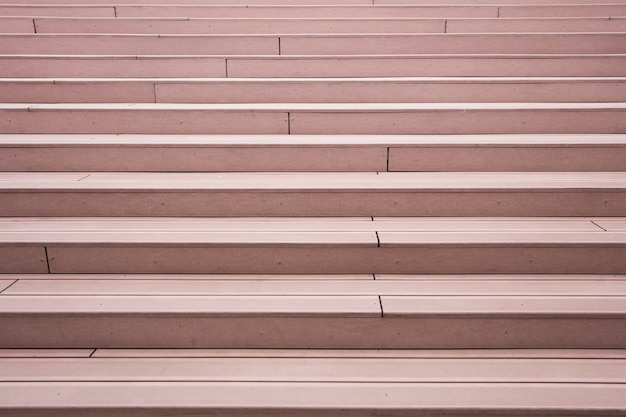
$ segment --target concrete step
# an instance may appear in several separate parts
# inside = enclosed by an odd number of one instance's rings
[[[226,412],[234,417],[269,414],[275,415],[276,410],[298,416],[341,415],[355,411],[363,412],[384,409],[383,417],[409,415],[427,417],[433,409],[438,413],[450,413],[462,408],[465,412],[463,416],[484,416],[484,407],[497,412],[502,410],[512,416],[527,416],[530,409],[537,416],[546,417],[560,414],[574,416],[618,416],[623,408],[624,385],[610,384],[530,384],[396,383],[244,383],[91,383],[62,382],[58,383],[5,383],[1,395],[7,417],[27,415],[52,416],[51,410],[60,410],[65,416],[109,416],[109,409],[100,405],[106,402],[119,416],[161,416],[163,408],[174,414]],[[136,403],[136,398],[145,398],[139,411]],[[585,414],[576,414],[580,408],[585,408]]]
[[[76,103],[48,104],[0,103],[0,128],[4,133],[95,134],[504,134],[508,133],[527,134],[570,134],[593,133],[618,134],[626,132],[626,102],[611,103],[258,103],[244,104],[110,103]]]
[[[0,97],[4,103],[84,103],[87,96],[90,102],[99,103],[270,103],[305,102],[309,103],[426,102],[434,103],[471,102],[620,102],[626,95],[626,77],[379,77],[371,78],[210,78],[203,79],[183,78],[130,78],[126,79],[114,78],[0,78]]]
[[[521,34],[501,33],[479,34],[368,34],[296,35],[195,35],[53,34],[0,34],[0,54],[122,55],[127,54],[158,55],[344,55],[412,54],[626,54],[626,33],[612,33],[527,33]]]
[[[386,276],[380,280],[316,276],[253,277],[253,282],[246,281],[247,276],[196,276],[189,282],[189,276],[168,276],[154,280],[147,277],[128,281],[99,276],[74,275],[70,280],[19,278],[0,294],[0,327],[5,337],[1,344],[5,348],[142,348],[300,348],[363,349],[484,348],[618,348],[624,344],[624,276],[579,276],[571,280],[561,276],[463,276],[459,277],[439,276]],[[503,364],[499,371],[508,370],[509,377],[498,376],[495,370],[455,377],[457,382],[525,382],[582,382],[547,365],[541,375],[521,365],[517,372]],[[13,367],[5,358],[0,380],[18,382],[84,381],[80,372],[91,382],[104,380],[97,369],[70,369],[42,378],[55,365],[48,360],[21,378],[15,375],[23,366]],[[420,372],[410,372],[411,366],[404,367],[407,376],[386,366],[387,379],[372,373],[364,382],[384,382],[396,377],[396,382],[442,382],[445,375],[462,365],[433,364],[430,375],[419,377],[430,367],[421,361]],[[119,375],[120,381],[171,381],[182,369],[173,364],[158,377],[147,373],[151,367],[127,368],[134,376],[123,377],[112,360],[107,372]],[[307,378],[292,368],[289,378],[276,369],[273,377],[247,374],[260,381],[295,381]],[[222,361],[213,378],[242,382],[248,379],[244,376],[238,377],[228,367],[228,361]],[[595,382],[619,382],[597,367],[590,367],[596,377]],[[335,367],[336,382],[348,382],[339,369],[348,366],[348,352],[344,352],[340,368]],[[182,379],[190,381],[213,381],[203,370],[204,378],[190,370]],[[313,380],[323,381],[324,368],[321,361]],[[102,357],[123,357],[129,353],[102,352]],[[569,369],[584,380],[586,374],[580,367]],[[261,291],[251,294],[250,286],[256,283]],[[401,352],[394,362],[398,363],[409,355]],[[223,292],[210,291],[220,285]],[[143,354],[163,356],[163,352]],[[590,294],[584,287],[596,288]],[[297,355],[283,353],[284,358]],[[171,293],[167,288],[179,288]]]
[[[600,17],[625,16],[626,6],[622,3],[611,3],[603,4],[469,4],[465,5],[409,4],[388,4],[374,5],[370,4],[316,5],[278,5],[256,4],[222,5],[192,4],[183,5],[163,4],[96,4],[92,5],[80,4],[0,4],[0,16],[36,17],[167,17],[196,18],[200,17],[221,18],[334,18],[341,17],[358,18],[369,17],[474,18],[549,17]]]
[[[327,18],[338,17],[468,17],[476,18],[517,17],[598,17],[625,16],[626,6],[622,3],[607,4],[537,5],[430,5],[426,4],[384,5],[336,5],[326,6],[312,5],[287,6],[275,5],[238,5],[234,6],[210,5],[117,5],[114,11],[116,17],[219,17],[223,18],[267,17],[275,18],[280,17],[323,17]],[[19,10],[14,6],[5,6],[0,9],[2,15],[29,15],[40,16],[45,15],[36,9],[46,7],[33,5]],[[78,12],[85,6],[77,6]]]
[[[66,171],[191,172],[237,172],[326,171],[337,172],[360,171],[491,171],[562,171],[621,171],[626,165],[626,135],[413,135],[145,135],[0,135],[0,165],[3,171]]]
[[[183,381],[224,382],[295,382],[302,381],[335,383],[340,382],[452,382],[477,383],[491,382],[512,383],[625,383],[625,360],[615,359],[545,359],[489,358],[485,359],[467,358],[388,358],[383,356],[370,358],[347,357],[337,358],[318,357],[296,358],[122,358],[113,357],[71,358],[8,358],[0,360],[2,370],[0,382],[56,382],[71,381],[98,382]]]
[[[343,18],[151,18],[44,18],[0,18],[4,33],[59,33],[176,34],[257,34],[350,33],[433,33],[518,32],[522,33],[539,32],[626,32],[626,19],[621,17],[605,17],[587,18],[583,17],[565,18],[476,18],[469,19],[455,18]]]
[[[0,174],[0,191],[4,197],[0,204],[0,215],[7,216],[394,216],[621,216],[626,199],[626,172],[546,172],[542,173],[478,172],[428,172],[294,173],[147,173],[65,172],[21,173]]]
[[[235,57],[215,56],[184,56],[104,55],[95,56],[65,55],[0,55],[0,71],[7,77],[74,77],[113,77],[118,78],[141,77],[153,78],[208,77],[262,77],[267,78],[286,77],[290,78],[317,77],[452,77],[474,76],[507,77],[626,77],[626,54],[548,55],[420,55],[336,56],[306,56],[302,57],[274,56]]]
[[[1,218],[0,249],[2,273],[49,273],[56,274],[79,273],[148,273],[171,274],[179,273],[318,274],[370,274],[401,273],[405,274],[528,273],[571,274],[623,274],[626,270],[626,239],[624,219],[552,218],[452,218],[448,219],[414,218],[367,219],[363,218],[280,218],[276,219],[254,218],[243,219],[227,218],[99,218]]]

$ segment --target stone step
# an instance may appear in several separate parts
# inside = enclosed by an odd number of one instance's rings
[[[356,357],[256,358],[219,357],[215,358],[141,358],[94,357],[90,358],[10,358],[0,359],[0,382],[132,382],[192,382],[303,382],[354,382],[369,383],[380,382],[427,383],[431,382],[484,383],[589,383],[622,384],[626,383],[626,362],[622,359],[586,359],[448,358],[389,358],[383,357],[361,358]]]
[[[447,276],[413,276],[349,279],[338,277],[310,276],[253,277],[253,282],[246,281],[247,276],[193,276],[167,276],[154,281],[147,276],[139,279],[76,275],[70,280],[19,278],[14,282],[2,282],[5,289],[0,296],[0,327],[5,337],[1,346],[5,348],[149,348],[300,348],[360,349],[487,348],[618,348],[624,344],[624,318],[626,311],[623,276],[581,276],[571,279],[560,276],[460,276],[460,280]],[[51,361],[44,362],[25,377],[12,376],[24,366],[12,367],[8,360],[0,360],[3,364],[0,381],[86,381],[78,375],[87,371],[66,369],[47,378],[37,377],[56,365]],[[445,374],[463,365],[446,366],[438,362],[428,376],[421,377],[410,365],[402,366],[410,377],[385,366],[381,367],[397,377],[396,382],[442,382]],[[157,377],[146,367],[132,371],[136,379],[115,371],[115,362],[103,369],[118,375],[120,381],[166,381],[176,379],[177,365],[172,364]],[[454,378],[458,382],[530,382],[521,365],[515,376],[498,378],[494,371],[468,373]],[[582,382],[585,373],[580,367],[570,368],[577,378],[547,364],[542,375],[530,371],[536,382]],[[274,377],[257,375],[248,377],[267,382],[307,380],[293,369],[288,377],[275,370]],[[215,371],[230,375],[212,377],[242,382],[248,380],[244,376],[238,377],[228,368],[228,361],[223,360]],[[598,361],[593,382],[618,383]],[[180,379],[188,381],[214,381],[204,370],[204,379],[190,371]],[[370,377],[360,382],[384,382],[393,377],[383,378],[370,369]],[[129,356],[129,352],[104,351],[100,358]],[[423,373],[430,369],[424,361],[437,361],[426,354],[417,366]],[[92,367],[87,378],[90,382],[103,381]],[[410,353],[396,354],[395,363],[410,359]],[[347,368],[349,352],[344,352],[338,360]],[[335,367],[337,382],[345,382],[340,367]],[[140,354],[145,357],[166,355],[167,351]],[[496,368],[500,371],[516,372],[504,364]],[[284,360],[302,355],[282,353]],[[258,292],[250,292],[251,285],[260,285]],[[321,361],[316,374],[325,372]],[[247,354],[258,359],[260,351]],[[218,284],[223,292],[211,290]],[[259,361],[268,365],[267,357]],[[312,380],[325,380],[319,375]],[[594,287],[590,293],[584,287]]]
[[[0,54],[6,55],[15,54],[116,55],[132,54],[149,55],[316,55],[435,54],[626,54],[626,33],[612,33],[540,33],[438,34],[434,33],[418,34],[358,34],[306,35],[165,35],[145,34],[141,35],[111,34],[0,34]]]
[[[276,415],[276,410],[295,416],[343,415],[374,411],[386,417],[408,415],[423,417],[431,415],[433,410],[440,414],[449,414],[459,409],[465,410],[463,416],[483,416],[485,408],[517,417],[526,416],[531,412],[537,416],[546,417],[560,414],[572,416],[619,416],[624,406],[624,387],[618,384],[502,384],[494,383],[476,384],[454,383],[305,383],[207,383],[196,382],[114,383],[57,382],[51,383],[3,383],[0,398],[3,402],[3,414],[9,417],[28,415],[51,416],[59,409],[65,416],[108,416],[112,407],[119,416],[162,416],[164,411],[178,415],[193,413],[211,414],[218,410],[234,417],[257,415]],[[142,408],[137,408],[137,398],[142,398]],[[584,414],[577,414],[579,409],[585,409]]]
[[[3,171],[66,171],[191,172],[237,172],[326,171],[337,172],[360,171],[466,171],[534,171],[538,172],[553,171],[621,171],[626,165],[626,135],[386,135],[146,135],[0,135],[0,165]]]
[[[342,56],[306,56],[302,57],[276,56],[187,56],[103,55],[94,56],[80,55],[0,55],[0,71],[7,77],[93,77],[118,78],[141,77],[154,78],[171,77],[253,77],[270,78],[285,77],[289,78],[318,77],[450,77],[477,76],[500,77],[626,77],[626,54],[615,54],[573,55],[569,54],[551,55],[493,55],[414,55]]]
[[[213,218],[23,218],[1,218],[0,249],[2,273],[49,273],[56,274],[79,273],[157,273],[161,274],[192,273],[370,274],[401,273],[405,274],[526,273],[571,274],[613,274],[626,272],[626,239],[624,219],[589,218],[543,219],[530,218],[480,219],[457,218],[445,219],[419,218],[362,219],[330,218],[227,219]]]
[[[437,33],[518,32],[522,33],[539,32],[626,32],[626,19],[622,17],[613,17],[609,19],[601,17],[591,18],[580,17],[568,18],[476,18],[469,19],[455,18],[355,18],[226,18],[89,18],[55,17],[57,18],[0,17],[3,33],[64,33],[169,34],[273,34],[334,33]]]
[[[0,174],[0,191],[4,197],[0,204],[0,215],[7,216],[437,216],[622,216],[626,197],[626,172],[545,172],[541,173],[485,172],[429,172],[290,173],[150,173],[62,172],[24,173],[17,172]]]
[[[27,5],[4,4],[0,6],[0,16],[24,16],[41,17],[45,16],[68,17],[78,16],[83,17],[169,17],[195,18],[200,17],[225,18],[328,18],[347,17],[351,18],[374,17],[392,17],[453,18],[457,17],[478,18],[545,17],[600,17],[625,16],[626,6],[622,3],[609,3],[603,4],[475,4],[458,5],[417,4],[349,5],[259,5],[240,4],[236,5],[190,5],[156,4],[136,5],[132,4],[64,5],[31,4]]]
[[[84,103],[87,96],[90,102],[99,103],[259,103],[315,102],[319,103],[414,102],[440,102],[444,103],[461,102],[618,102],[626,96],[626,77],[379,77],[371,78],[176,78],[8,78],[0,79],[0,95],[5,103]]]
[[[0,128],[4,133],[95,134],[495,134],[516,133],[521,134],[550,133],[569,134],[592,133],[616,134],[626,132],[626,102],[611,103],[253,103],[249,104],[127,103],[73,103],[51,104],[0,103]]]

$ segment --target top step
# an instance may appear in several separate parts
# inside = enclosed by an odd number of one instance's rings
[[[334,18],[341,17],[357,18],[364,17],[465,17],[479,18],[542,17],[601,17],[624,16],[626,12],[626,4],[619,3],[601,4],[528,5],[512,4],[501,6],[493,4],[465,5],[417,4],[353,5],[223,5],[189,4],[181,5],[151,4],[93,5],[75,4],[51,5],[45,4],[31,5],[0,4],[0,16],[46,16],[121,17],[193,17],[236,18],[269,17],[273,18],[318,17]]]

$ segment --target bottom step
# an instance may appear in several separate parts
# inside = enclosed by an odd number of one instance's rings
[[[74,352],[59,351],[47,358],[33,358],[37,353],[0,350],[0,411],[3,416],[153,416],[193,414],[223,416],[434,416],[623,416],[626,411],[626,350],[494,350],[382,350],[269,350],[259,351],[237,350],[121,350],[98,350],[89,357],[69,358]]]

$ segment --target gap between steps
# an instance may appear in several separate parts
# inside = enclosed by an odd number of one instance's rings
[[[386,171],[389,172],[389,168],[390,152],[390,147],[387,147],[386,160]]]

